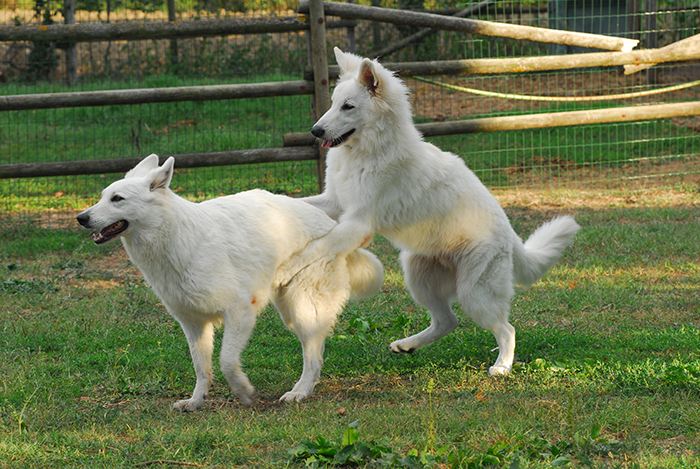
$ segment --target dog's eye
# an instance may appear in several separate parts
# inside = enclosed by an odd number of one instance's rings
[[[115,195],[109,200],[114,203],[119,202],[125,199],[119,195]]]
[[[346,103],[341,106],[341,110],[346,111],[351,110],[355,108],[352,104]]]

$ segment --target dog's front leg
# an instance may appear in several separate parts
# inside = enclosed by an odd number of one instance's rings
[[[374,235],[371,225],[350,220],[340,222],[325,235],[312,241],[303,249],[292,256],[279,267],[276,274],[276,282],[280,285],[287,285],[299,272],[322,258],[332,259],[337,256],[346,256],[357,249],[368,245]]]
[[[201,324],[181,322],[180,323],[187,339],[196,375],[196,384],[191,398],[176,402],[172,407],[176,410],[187,412],[196,411],[202,407],[205,398],[212,383],[212,363],[214,328],[211,322]]]
[[[343,212],[342,208],[339,203],[336,197],[335,197],[327,191],[321,194],[302,198],[301,200],[322,210],[331,218],[337,221]]]

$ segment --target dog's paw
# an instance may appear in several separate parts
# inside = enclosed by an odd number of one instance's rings
[[[246,406],[247,407],[251,407],[255,403],[254,390],[252,386],[250,392],[244,393],[237,393],[237,397],[238,397],[242,405]]]
[[[300,270],[300,269],[292,260],[288,260],[279,267],[276,272],[275,278],[275,282],[283,286],[288,285]]]
[[[204,400],[200,399],[197,400],[193,399],[187,399],[181,400],[173,404],[173,409],[182,412],[194,412],[200,409],[203,405]]]
[[[283,404],[286,403],[299,402],[309,397],[310,394],[298,392],[290,391],[286,393],[281,397],[280,396],[279,402]]]
[[[395,341],[390,344],[390,349],[393,353],[402,354],[409,354],[414,352],[417,349],[405,343],[405,339],[403,340],[399,340]]]
[[[494,365],[489,368],[489,375],[493,376],[502,375],[507,375],[511,372],[511,367],[502,366],[498,366]]]

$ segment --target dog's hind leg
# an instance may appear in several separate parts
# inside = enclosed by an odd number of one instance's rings
[[[322,260],[305,269],[303,276],[297,276],[283,291],[282,295],[275,300],[275,304],[288,328],[296,334],[302,344],[303,360],[303,368],[301,377],[292,389],[280,398],[280,402],[298,402],[311,396],[316,382],[320,379],[326,338],[332,330],[338,317],[350,295],[350,286],[344,259],[337,259],[330,261]]]
[[[419,333],[404,339],[395,341],[390,344],[391,351],[397,353],[411,353],[421,347],[436,341],[453,331],[458,326],[458,320],[452,309],[451,304],[455,294],[455,281],[456,267],[451,261],[414,254],[407,251],[403,251],[400,258],[405,274],[405,282],[415,301],[427,308],[431,316],[431,323],[429,327]]]
[[[201,408],[204,400],[212,383],[212,362],[214,329],[212,322],[207,322],[199,324],[193,323],[180,322],[182,328],[187,339],[196,375],[196,384],[191,398],[176,402],[172,407],[176,410],[188,412],[195,411]]]
[[[254,328],[256,320],[256,311],[249,305],[245,305],[241,308],[224,317],[224,331],[220,356],[221,368],[231,389],[245,406],[251,406],[254,402],[254,389],[247,376],[243,371],[240,362],[240,356],[247,343]]]
[[[501,321],[490,328],[495,337],[499,347],[499,355],[494,365],[489,368],[489,374],[492,375],[506,374],[510,373],[514,359],[515,342],[515,329],[508,321]]]
[[[457,276],[457,291],[458,299],[466,314],[472,318],[477,324],[493,333],[498,344],[499,355],[494,365],[489,368],[489,374],[493,375],[506,374],[510,372],[514,358],[515,342],[515,328],[508,322],[510,307],[510,302],[514,292],[512,281],[512,261],[509,255],[502,252],[494,256],[488,254],[480,258],[475,254],[469,258],[462,259]]]
[[[300,378],[291,390],[282,395],[279,401],[283,403],[288,402],[298,402],[311,396],[316,382],[320,379],[320,375],[323,365],[323,357],[325,345],[326,335],[321,329],[314,331],[306,331],[305,335],[298,334],[300,340],[302,344],[303,362],[303,370]]]

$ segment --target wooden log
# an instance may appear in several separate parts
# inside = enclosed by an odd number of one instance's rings
[[[74,25],[63,24],[19,26],[0,26],[0,41],[16,42],[21,41],[71,41],[80,42],[110,40],[178,39],[182,38],[289,32],[310,30],[310,25],[301,18],[289,18],[223,19],[193,21],[106,23],[94,23]],[[329,22],[328,27],[343,28],[354,26],[357,22],[353,20]]]
[[[79,56],[76,43],[65,43],[65,51],[67,83],[70,87],[77,83],[79,76]],[[63,7],[64,23],[70,25],[75,25],[75,0],[65,0]]]
[[[168,156],[174,156],[176,162],[175,166],[179,169],[188,168],[251,164],[292,161],[316,160],[316,152],[313,148],[305,147],[296,148],[276,148],[241,150],[205,153],[170,155],[160,155],[161,165]],[[120,159],[22,164],[10,164],[0,165],[0,179],[7,178],[24,178],[115,173],[123,173],[134,167],[143,158],[124,158]]]
[[[510,116],[436,123],[426,123],[417,125],[418,129],[425,137],[484,132],[490,132],[510,130],[525,130],[558,127],[651,120],[685,116],[700,115],[700,101],[679,103],[643,106],[637,106],[577,111]]]
[[[496,15],[521,15],[542,14],[548,12],[548,6],[532,7],[526,7],[521,4],[515,3],[514,6],[507,6],[503,5],[503,2],[497,3],[495,2],[484,10],[480,10],[480,13],[488,13]],[[455,16],[455,14],[463,10],[462,8],[456,8],[429,9],[413,9],[412,11],[422,12],[446,16]]]
[[[649,68],[659,63],[664,62],[686,60],[690,60],[694,58],[700,58],[700,34],[698,34],[676,42],[656,50],[658,55],[659,62],[650,62],[632,65],[625,65],[623,74],[628,75]],[[691,56],[693,58],[678,58],[685,55]]]
[[[494,59],[476,59],[441,61],[382,63],[386,68],[393,71],[402,76],[423,75],[466,75],[518,73],[597,67],[648,64],[694,60],[700,59],[700,47],[695,47],[694,36],[681,46],[675,47],[668,46],[664,48],[647,50],[637,50],[629,52],[604,52],[564,55]],[[339,75],[339,67],[332,64],[329,68],[329,78],[336,79]],[[307,68],[304,73],[304,79],[309,80],[313,79],[313,71]]]
[[[448,17],[426,13],[388,9],[383,8],[336,2],[324,2],[325,15],[374,21],[467,33],[511,38],[521,40],[569,45],[600,49],[630,51],[638,44],[638,40],[592,34],[533,27],[463,18]],[[299,13],[307,13],[309,8],[308,0],[302,0],[299,4]]]
[[[425,29],[402,39],[380,50],[373,53],[374,58],[384,57],[405,47],[411,44],[416,43],[431,35],[438,33],[440,30],[432,29]],[[487,8],[495,3],[495,0],[484,0],[480,3],[458,11],[451,15],[455,17],[469,17],[487,9]]]
[[[179,60],[178,39],[170,39],[170,61],[172,65],[177,65]],[[177,10],[175,0],[167,0],[168,19],[171,23],[177,21]]]
[[[313,93],[313,81],[301,81],[275,82],[233,85],[217,85],[193,87],[152,88],[144,89],[118,90],[103,91],[0,96],[0,111],[10,111],[57,108],[140,104],[191,101],[201,101],[303,95],[309,95]]]
[[[309,0],[310,38],[310,60],[314,75],[314,99],[313,101],[314,121],[318,120],[331,107],[330,94],[330,82],[328,74],[328,65],[324,7],[323,6],[323,0]],[[324,181],[326,165],[326,156],[327,150],[319,147],[315,147],[318,154],[318,166],[319,192],[323,191],[325,185]]]
[[[524,130],[582,125],[637,121],[687,116],[700,115],[700,101],[679,103],[591,110],[521,115],[465,120],[416,124],[416,128],[426,137],[501,131]],[[287,133],[283,137],[283,146],[288,147],[315,144],[315,138],[308,132]]]

